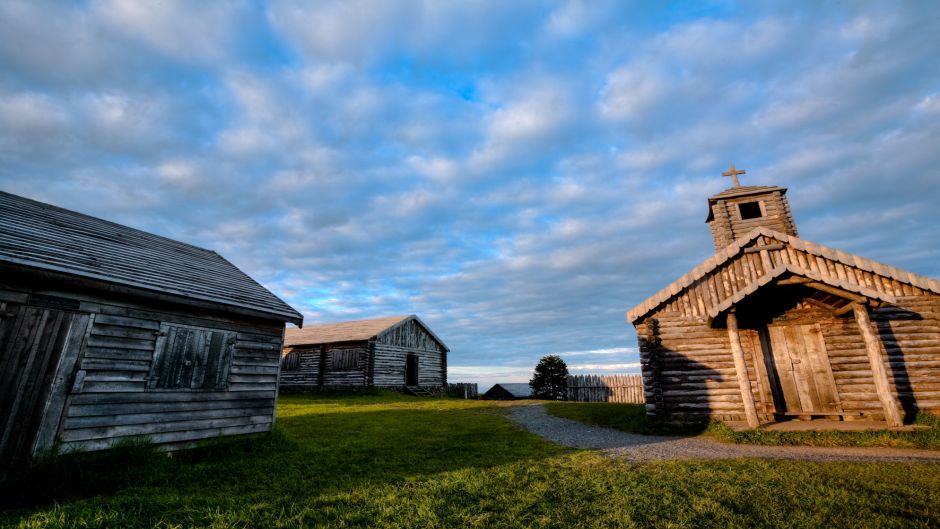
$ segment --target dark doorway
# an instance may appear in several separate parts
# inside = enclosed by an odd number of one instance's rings
[[[417,354],[409,353],[406,358],[406,369],[405,382],[406,386],[418,386],[418,359]]]
[[[58,418],[64,404],[64,385],[55,380],[63,352],[68,346],[70,335],[83,335],[89,316],[59,310],[14,304],[0,303],[0,476],[9,467],[25,461],[30,457],[45,413]],[[58,395],[53,395],[53,385],[57,388]],[[68,368],[74,366],[74,359],[70,360]],[[62,379],[70,377],[70,370]]]
[[[768,378],[774,394],[776,413],[786,415],[839,415],[842,410],[824,341],[818,324],[806,325],[770,325],[760,334],[768,371]]]

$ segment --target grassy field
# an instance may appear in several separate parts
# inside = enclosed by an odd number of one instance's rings
[[[155,454],[146,447],[132,446],[103,455],[64,458],[35,469],[29,477],[4,485],[0,497],[19,505],[0,514],[0,525],[18,527],[381,527],[403,528],[490,527],[940,527],[940,464],[829,464],[765,461],[664,462],[633,465],[604,459],[592,453],[563,450],[515,428],[495,403],[383,395],[351,397],[282,396],[276,435],[248,441],[221,441],[210,447],[167,457]]]
[[[737,432],[720,423],[695,426],[678,427],[653,420],[645,415],[645,407],[639,404],[558,402],[546,404],[549,413],[581,422],[609,427],[632,433],[649,434],[704,434],[724,442],[747,444],[757,444],[777,446],[792,445],[830,447],[879,447],[912,448],[940,450],[940,417],[923,414],[916,420],[922,428],[914,431],[896,432],[885,430],[857,432],[819,431],[786,432],[751,430]]]

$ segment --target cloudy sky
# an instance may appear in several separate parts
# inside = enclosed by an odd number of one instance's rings
[[[450,380],[526,381],[540,355],[560,352],[576,372],[636,372],[635,334],[624,318],[625,311],[711,255],[705,198],[730,184],[719,175],[732,162],[748,171],[743,183],[786,186],[802,237],[935,277],[940,274],[940,6],[933,2],[746,2],[462,1],[186,2],[90,1],[45,3],[31,0],[0,2],[0,188],[216,250],[304,313],[308,324],[416,312],[449,344]]]

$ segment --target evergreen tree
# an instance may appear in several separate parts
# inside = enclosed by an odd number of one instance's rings
[[[547,355],[541,359],[535,368],[535,373],[529,384],[534,397],[552,400],[567,400],[567,389],[568,371],[566,363],[557,355]]]

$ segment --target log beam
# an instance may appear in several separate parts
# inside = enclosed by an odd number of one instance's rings
[[[756,428],[760,425],[755,406],[751,389],[751,385],[748,376],[744,353],[741,343],[736,315],[734,311],[727,313],[727,326],[737,378],[740,389],[746,417],[747,423],[750,428]]]
[[[818,282],[810,282],[805,285],[809,287],[825,293],[831,294],[841,298],[850,300],[856,303],[864,303],[868,300],[863,296],[856,294]]]
[[[888,427],[901,427],[903,423],[896,403],[891,391],[880,349],[878,339],[872,329],[867,307],[859,303],[853,303],[852,305],[857,323],[860,329],[866,348],[873,375],[875,385],[878,396],[884,410]]]

